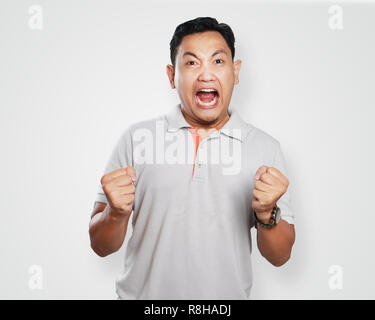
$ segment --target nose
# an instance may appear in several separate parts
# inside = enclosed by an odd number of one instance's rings
[[[199,81],[203,81],[207,82],[210,81],[214,81],[216,79],[214,75],[210,70],[209,68],[205,67],[203,67],[200,74],[199,75],[198,79]]]

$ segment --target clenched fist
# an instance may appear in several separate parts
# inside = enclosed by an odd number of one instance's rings
[[[133,209],[133,203],[134,199],[135,187],[132,181],[136,181],[136,176],[135,169],[131,166],[127,166],[129,167],[117,169],[111,172],[106,174],[101,178],[101,182],[103,190],[106,195],[110,207],[112,212],[117,215],[122,216],[130,215]]]
[[[276,203],[285,192],[286,192],[289,185],[289,180],[277,169],[272,167],[262,166],[257,170],[255,176],[255,180],[253,194],[252,207],[254,210],[258,219],[265,223],[268,223],[271,216],[272,210]]]

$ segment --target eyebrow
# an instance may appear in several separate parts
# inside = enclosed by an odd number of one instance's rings
[[[222,53],[226,55],[227,55],[226,51],[222,49],[219,49],[215,51],[211,56],[212,57],[218,54]],[[197,55],[192,52],[188,51],[187,51],[183,54],[183,58],[184,57],[188,55],[190,55],[198,59]]]

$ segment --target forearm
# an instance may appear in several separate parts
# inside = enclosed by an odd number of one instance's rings
[[[271,263],[275,266],[280,266],[289,260],[291,253],[292,247],[294,243],[295,238],[295,234],[294,225],[290,224],[281,218],[279,222],[274,228],[268,229],[263,227],[258,224],[257,230],[257,240],[258,248],[262,255],[264,257]]]
[[[103,257],[108,255],[120,249],[125,237],[128,223],[130,215],[125,216],[121,217],[116,217],[110,213],[111,208],[107,205],[104,211],[99,213],[92,217],[89,227],[89,232],[91,243],[92,248],[99,256]]]

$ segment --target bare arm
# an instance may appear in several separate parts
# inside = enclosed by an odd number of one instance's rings
[[[123,216],[115,216],[107,204],[96,201],[89,225],[89,232],[91,243],[91,247],[99,256],[104,257],[114,252],[119,250],[124,241],[130,216],[131,215]]]
[[[280,266],[289,260],[295,239],[295,232],[294,225],[287,222],[282,219],[280,219],[279,223],[274,228],[270,229],[265,228],[258,224],[257,229],[257,240],[258,248],[263,257],[264,257],[271,263],[275,266]]]

